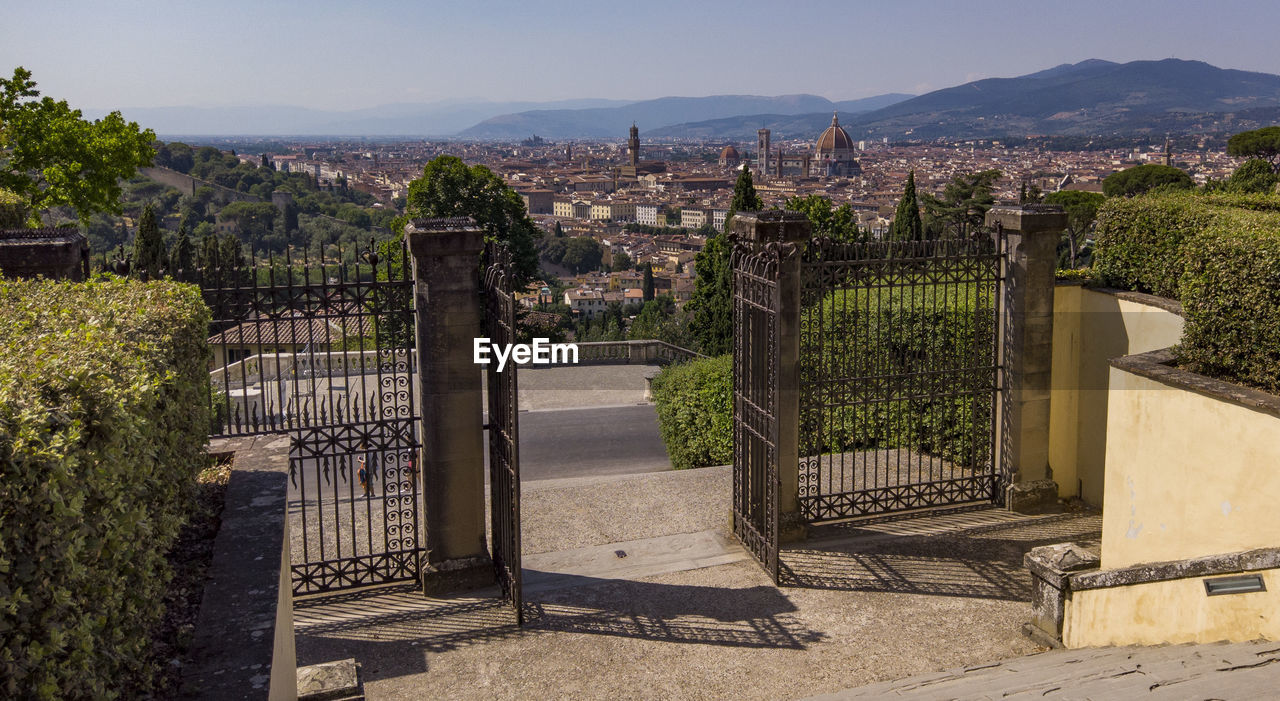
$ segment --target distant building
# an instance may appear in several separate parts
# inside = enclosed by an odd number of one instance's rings
[[[762,154],[759,169],[764,177],[772,176],[783,177],[844,177],[861,175],[861,168],[856,158],[857,150],[848,134],[838,122],[838,114],[833,113],[831,125],[818,137],[810,153],[785,153],[780,150],[774,154],[767,150],[769,134],[767,129],[761,129],[758,135]]]
[[[721,152],[719,158],[719,166],[724,167],[732,168],[738,166],[740,162],[740,157],[736,148],[732,145],[727,145]]]

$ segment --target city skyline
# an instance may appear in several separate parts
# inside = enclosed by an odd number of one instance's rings
[[[1240,70],[1280,73],[1280,58],[1249,30],[1280,21],[1280,6],[1248,1],[1221,3],[1213,14],[1190,2],[1082,3],[1027,11],[1026,3],[992,2],[970,12],[947,3],[915,2],[894,5],[813,3],[778,14],[776,5],[715,1],[692,6],[661,2],[632,5],[491,2],[482,8],[441,4],[382,3],[372,8],[325,2],[264,7],[234,1],[207,7],[178,7],[144,1],[119,8],[80,2],[16,6],[0,32],[0,67],[6,74],[19,64],[32,71],[42,92],[89,111],[176,106],[294,106],[323,110],[353,110],[387,105],[479,100],[533,102],[576,99],[643,100],[666,96],[814,94],[838,101],[894,92],[921,93],[988,77],[1009,77],[1090,58],[1123,61],[1177,57]]]

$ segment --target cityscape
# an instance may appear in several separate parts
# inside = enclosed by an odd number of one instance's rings
[[[1280,58],[1258,32],[1280,23],[1280,8],[1259,0],[1026,3],[669,2],[311,3],[71,3],[10,8],[0,26],[0,691],[6,698],[85,699],[1265,699],[1280,682],[1280,175]]]

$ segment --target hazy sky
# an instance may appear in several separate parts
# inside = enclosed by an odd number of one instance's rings
[[[606,1],[474,0],[470,2],[287,2],[227,0],[151,2],[3,0],[0,9],[0,71],[8,75],[17,64],[32,70],[42,92],[83,108],[286,104],[327,109],[354,109],[388,103],[455,99],[540,100],[587,97],[642,99],[671,95],[813,93],[837,100],[892,92],[923,92],[985,77],[1010,76],[1092,57],[1120,61],[1174,57],[1203,60],[1218,66],[1280,74],[1280,54],[1271,38],[1280,21],[1278,0],[1095,0],[1006,2],[897,0],[853,1],[660,0]]]

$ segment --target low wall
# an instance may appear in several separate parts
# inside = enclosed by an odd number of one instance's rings
[[[212,560],[191,647],[192,664],[183,672],[184,699],[295,699],[297,695],[296,657],[293,631],[290,547],[286,506],[290,440],[287,435],[268,435],[212,441],[211,451],[236,453]]]
[[[1180,307],[1176,302],[1140,293],[1085,288],[1078,284],[1061,284],[1055,288],[1049,459],[1053,479],[1058,483],[1061,497],[1078,496],[1094,506],[1102,506],[1105,498],[1104,482],[1107,444],[1110,359],[1169,347],[1180,341],[1183,327]]]
[[[674,362],[681,362],[706,357],[698,353],[658,340],[634,340],[630,341],[593,342],[575,344],[579,351],[577,364],[584,365],[607,364],[668,364]]]
[[[1205,377],[1175,368],[1168,350],[1115,359],[1110,377],[1106,454],[1107,475],[1101,561],[1102,568],[1119,568],[1146,562],[1176,560],[1278,545],[1280,537],[1280,397]]]

